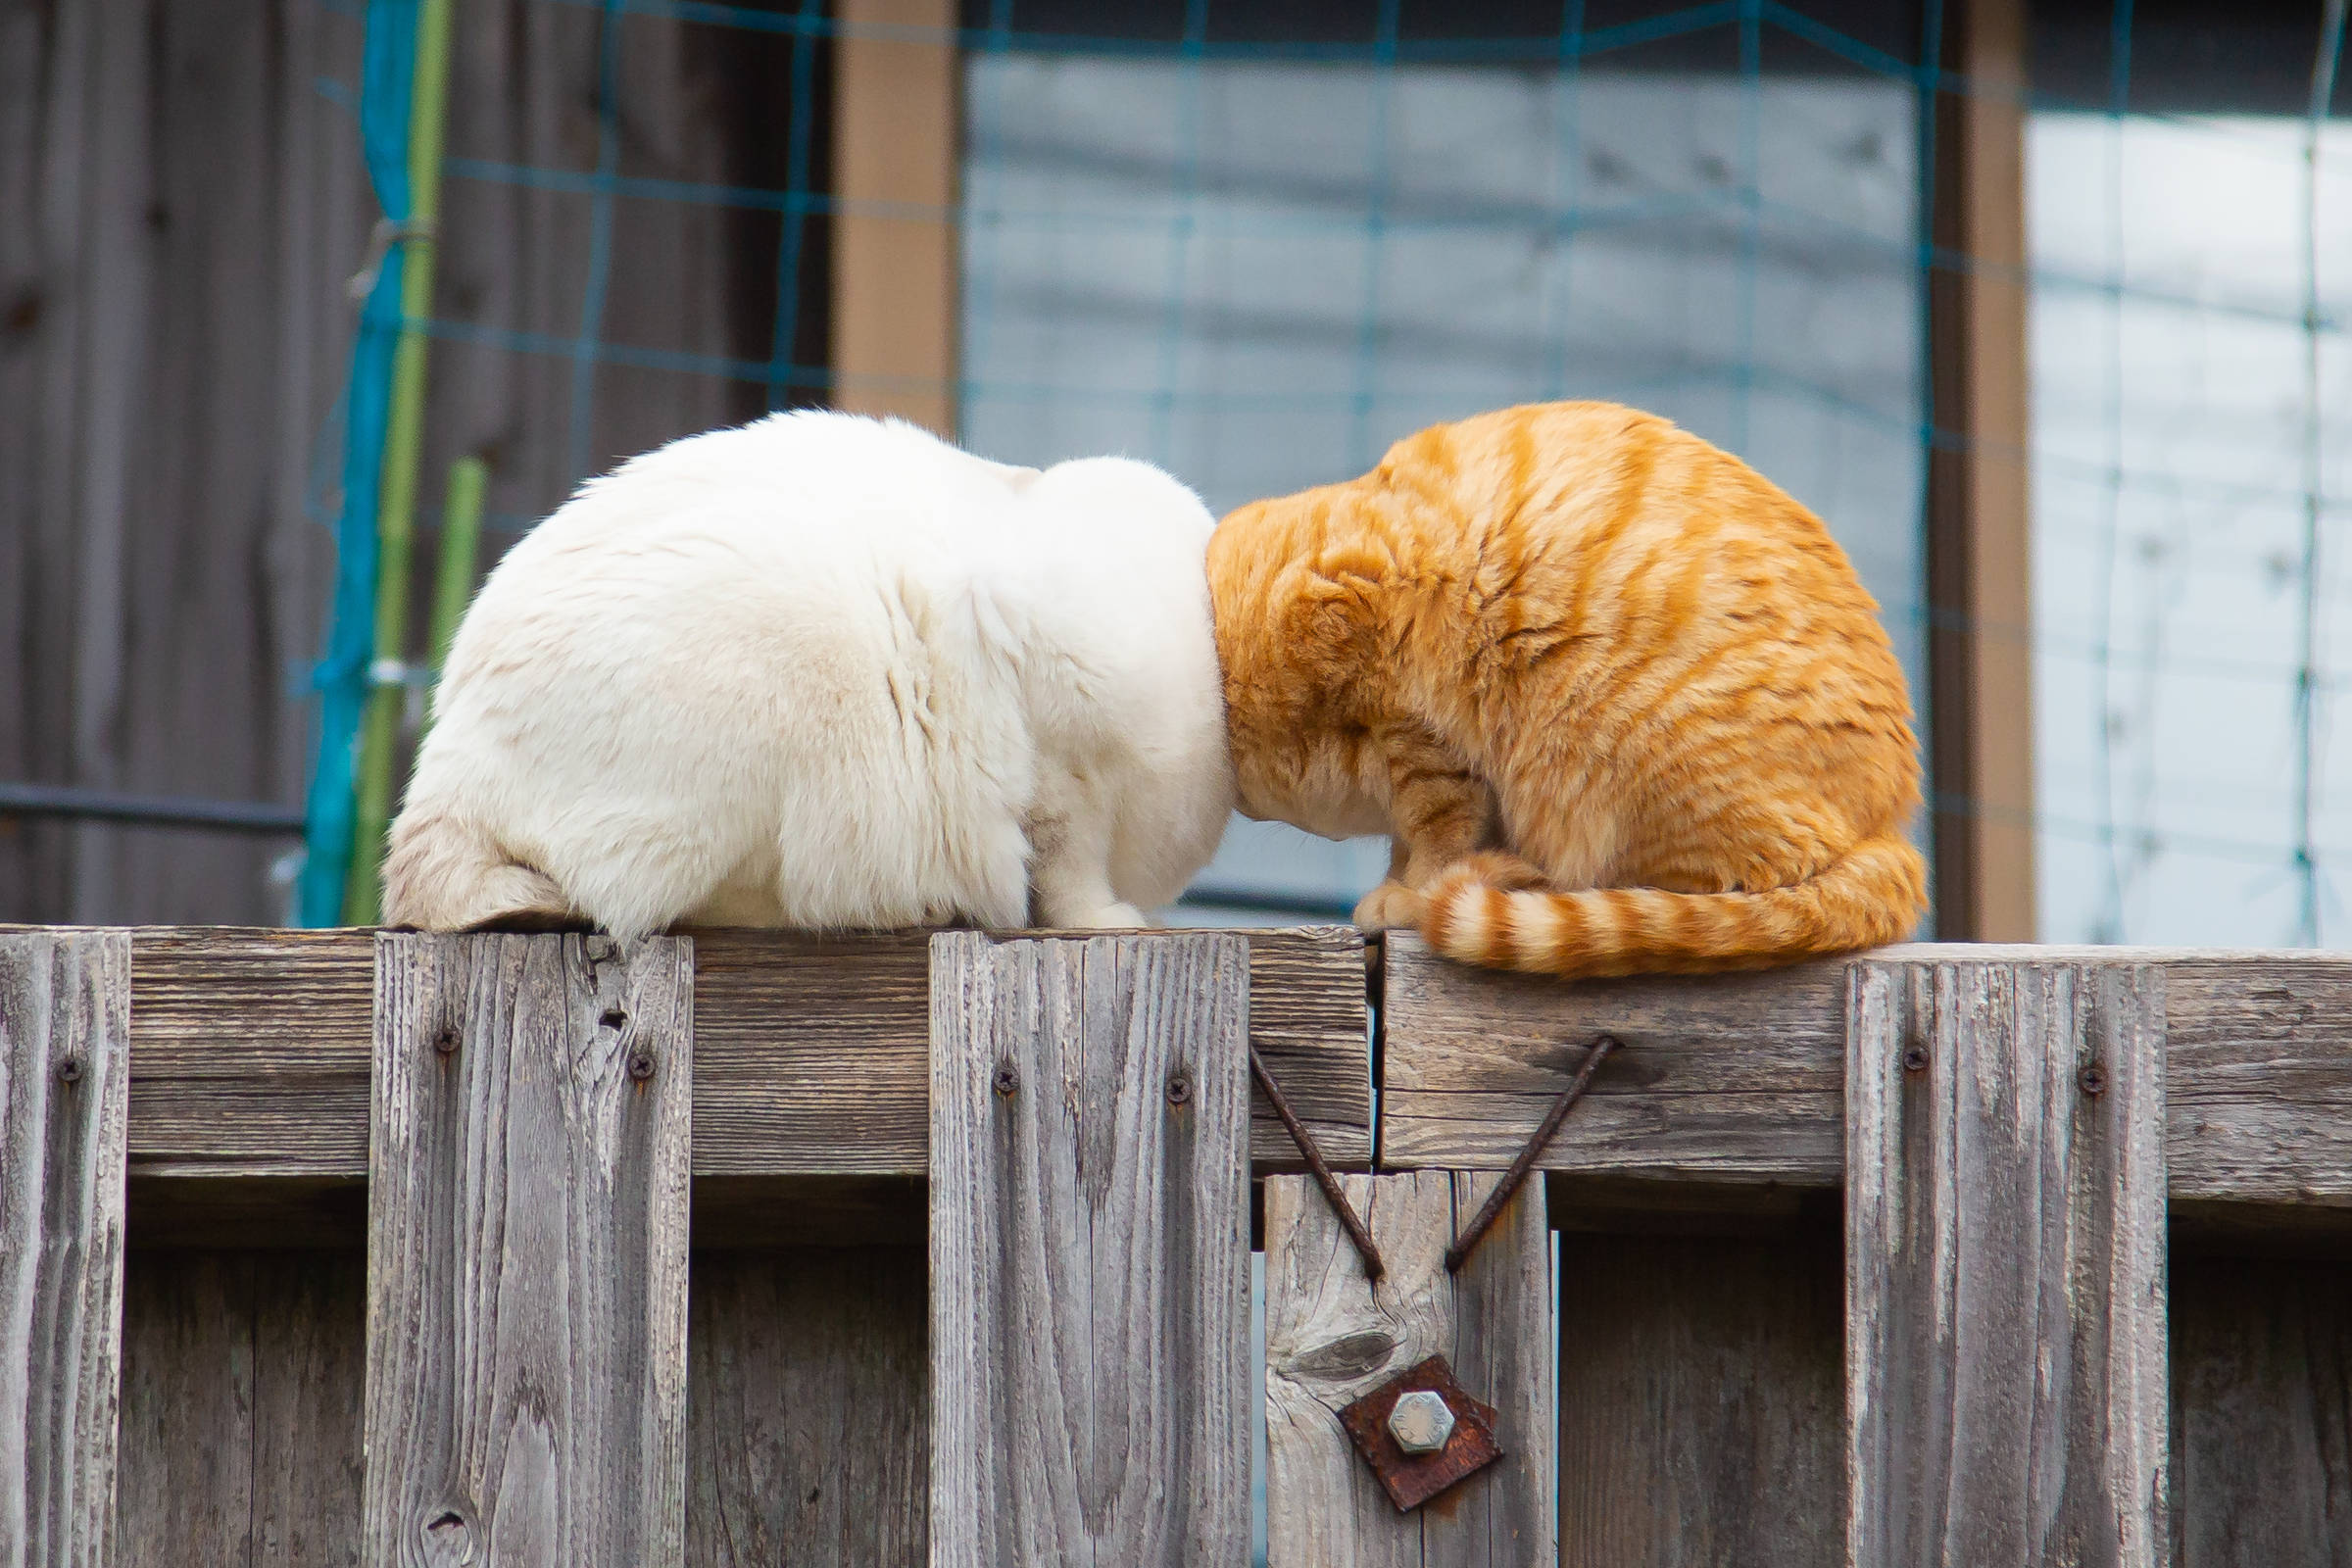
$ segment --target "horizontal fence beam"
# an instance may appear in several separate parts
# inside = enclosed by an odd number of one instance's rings
[[[1671,1182],[1836,1188],[1844,1177],[1846,959],[1739,976],[1648,978],[1574,985],[1464,968],[1438,957],[1410,935],[1386,942],[1381,1157],[1384,1168],[1500,1168],[1519,1152],[1598,1034],[1622,1041],[1540,1162],[1551,1171],[1641,1175]],[[2352,956],[2315,953],[1916,944],[1878,951],[1870,961],[2076,964],[2094,970],[2152,965],[2165,973],[2168,998],[2167,1149],[2172,1201],[2352,1206]]]
[[[366,930],[311,932],[220,928],[141,928],[133,932],[129,1158],[132,1177],[362,1178],[367,1173],[369,1012],[374,981],[373,935]],[[827,938],[735,930],[695,932],[695,1174],[699,1177],[921,1176],[928,1160],[928,933]],[[1370,1160],[1370,1069],[1362,937],[1349,929],[1328,927],[1248,931],[1253,1009],[1250,1037],[1333,1162],[1360,1169]],[[1298,1152],[1261,1101],[1252,1108],[1251,1154],[1261,1170],[1300,1169]]]
[[[1498,1169],[1521,1149],[1597,1033],[1623,1041],[1544,1155],[1543,1169],[1672,1185],[1835,1190],[1843,1178],[1844,959],[1744,975],[1564,984],[1459,967],[1403,934],[1388,938],[1383,972],[1382,1169]],[[367,1176],[368,1010],[374,983],[371,933],[142,927],[132,932],[128,1156],[134,1207],[190,1177],[357,1184]],[[926,1168],[926,935],[914,932],[824,940],[781,933],[697,932],[695,1176],[708,1180],[804,1177],[919,1180]],[[2171,1002],[2168,1151],[2173,1203],[2352,1206],[2352,955],[1923,945],[1882,950],[1879,960],[2151,964],[2165,970]],[[1366,1036],[1363,939],[1327,927],[1250,931],[1253,1041],[1335,1165],[1362,1170],[1370,1160],[1372,1067]],[[1296,1152],[1262,1101],[1252,1106],[1252,1159],[1260,1174],[1301,1168]]]

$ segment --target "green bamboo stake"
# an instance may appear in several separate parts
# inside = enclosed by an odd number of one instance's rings
[[[412,206],[404,246],[401,305],[405,324],[396,347],[379,513],[379,574],[373,654],[379,674],[365,716],[358,772],[353,859],[347,883],[344,919],[350,925],[373,925],[380,917],[381,862],[393,793],[393,767],[403,703],[402,685],[381,675],[401,665],[406,651],[414,514],[420,455],[426,365],[426,339],[417,325],[431,314],[437,214],[445,122],[453,0],[423,0],[418,16],[409,155]]]
[[[447,662],[448,653],[472,593],[478,555],[479,528],[488,474],[487,465],[479,457],[466,456],[453,462],[448,475],[429,630],[430,658],[436,680]],[[428,731],[432,720],[432,708],[428,706],[423,723]]]

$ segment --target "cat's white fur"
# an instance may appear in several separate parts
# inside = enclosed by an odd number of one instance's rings
[[[804,411],[677,441],[594,481],[513,548],[483,585],[455,641],[386,864],[387,919],[431,930],[586,918],[625,941],[678,923],[841,928],[943,924],[1128,926],[1176,895],[1214,851],[1233,798],[1203,558],[1214,520],[1189,488],[1140,461],[1090,458],[1040,471],[986,463],[907,423]]]

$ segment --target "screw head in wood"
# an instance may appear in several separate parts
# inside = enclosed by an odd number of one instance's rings
[[[1389,1417],[1388,1430],[1399,1448],[1409,1454],[1427,1454],[1441,1451],[1453,1431],[1456,1419],[1441,1394],[1433,1390],[1417,1390],[1399,1396]]]
[[[641,1082],[651,1079],[655,1074],[657,1065],[654,1057],[649,1052],[633,1052],[628,1058],[627,1069],[631,1078]]]
[[[1008,1065],[998,1066],[993,1075],[992,1086],[996,1094],[1008,1097],[1016,1093],[1018,1088],[1018,1076],[1014,1069]]]
[[[1192,1093],[1192,1087],[1188,1077],[1181,1073],[1170,1076],[1166,1086],[1166,1099],[1171,1105],[1182,1105],[1190,1101]]]
[[[434,1035],[433,1048],[438,1054],[445,1055],[456,1054],[460,1045],[460,1034],[454,1026],[445,1025]]]
[[[80,1057],[69,1055],[60,1060],[57,1069],[57,1076],[63,1083],[72,1084],[80,1082],[86,1069]]]
[[[1902,1054],[1902,1065],[1906,1072],[1923,1072],[1929,1064],[1929,1054],[1924,1046],[1914,1044],[1907,1047]]]
[[[2078,1075],[2079,1088],[2086,1095],[2095,1097],[2103,1093],[2106,1086],[2106,1075],[2102,1062],[2094,1060],[2082,1067]]]

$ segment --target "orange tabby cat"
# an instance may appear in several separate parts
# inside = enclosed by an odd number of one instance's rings
[[[1392,833],[1391,872],[1355,912],[1365,927],[1419,926],[1439,952],[1471,962],[1571,977],[1755,967],[1885,943],[1907,934],[1925,907],[1925,863],[1903,833],[1921,796],[1906,682],[1868,594],[1818,518],[1738,460],[1663,419],[1612,404],[1575,403],[1515,408],[1430,429],[1401,441],[1364,477],[1237,509],[1212,535],[1207,564],[1243,809],[1328,835]]]

